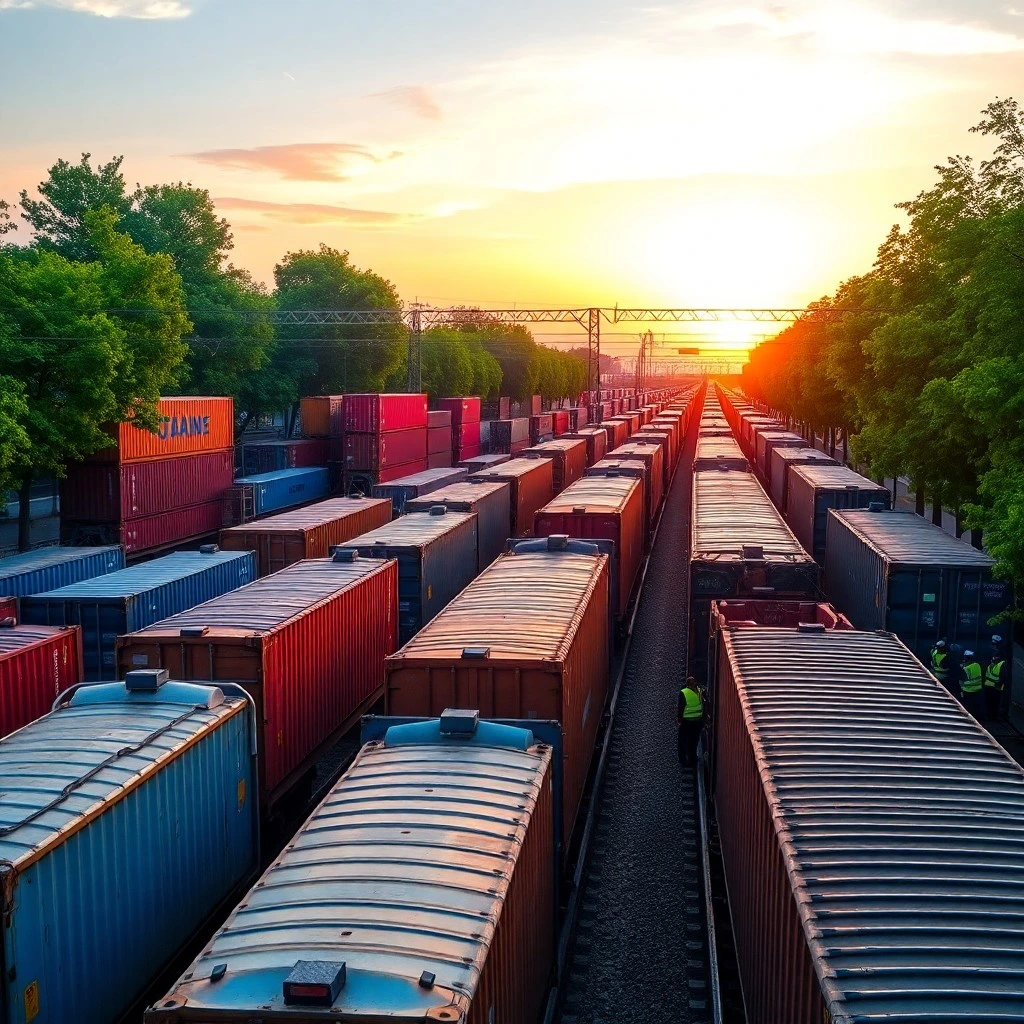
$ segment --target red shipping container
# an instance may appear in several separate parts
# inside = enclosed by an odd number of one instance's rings
[[[0,621],[11,619],[17,619],[18,613],[18,601],[16,597],[0,597]]]
[[[300,402],[300,418],[303,437],[316,437],[339,438],[343,433],[342,409],[344,396],[338,395],[329,396],[311,396],[302,398]]]
[[[453,466],[451,449],[446,448],[442,451],[428,453],[427,460],[427,469],[450,467]]]
[[[351,432],[381,434],[387,432],[408,430],[412,428],[425,428],[427,424],[428,401],[426,394],[345,394],[343,405],[344,433]]]
[[[609,453],[609,458],[621,461],[642,461],[646,467],[650,489],[650,514],[652,521],[660,507],[665,485],[664,457],[662,445],[656,442],[631,441]]]
[[[428,428],[427,435],[427,455],[446,451],[450,454],[452,447],[452,439],[451,428],[446,426]]]
[[[157,433],[152,433],[128,423],[123,423],[113,428],[116,444],[91,455],[91,461],[116,462],[133,462],[229,449],[234,445],[234,422],[233,399],[225,397],[196,397],[192,398],[161,398],[158,402],[157,411],[160,424]]]
[[[553,468],[551,459],[538,458],[534,459],[515,459],[474,474],[473,479],[505,480],[511,483],[511,512],[510,525],[514,536],[529,536],[533,534],[535,513],[554,497]]]
[[[608,436],[607,450],[611,451],[623,444],[628,440],[629,434],[629,426],[624,420],[610,419],[600,425],[605,429]]]
[[[608,435],[606,430],[599,426],[586,426],[573,433],[567,434],[564,438],[578,438],[586,441],[587,451],[587,465],[592,466],[604,458],[608,448]]]
[[[453,450],[480,444],[481,436],[480,421],[471,421],[453,425],[451,429],[451,446]]]
[[[530,443],[529,439],[523,439],[525,440],[513,442],[510,447],[509,454],[513,455],[513,456],[521,453],[530,447]]]
[[[382,469],[376,474],[376,483],[386,483],[410,475],[420,472],[428,468],[426,455],[422,459],[418,459],[414,462],[406,463]]]
[[[141,517],[169,512],[181,508],[222,500],[234,482],[234,453],[230,450],[137,463],[78,463],[67,466],[67,477],[61,484],[61,515],[66,520],[82,523],[117,523]]]
[[[561,435],[567,433],[570,427],[570,419],[568,410],[556,410],[552,412],[552,429],[556,437]]]
[[[542,414],[542,395],[532,395],[530,401],[530,415],[534,416]]]
[[[553,422],[551,414],[542,414],[530,417],[530,425],[529,427],[531,443],[536,444],[551,437],[553,433]]]
[[[482,452],[482,446],[478,443],[474,445],[468,445],[461,447],[454,453],[456,465],[464,461],[478,457]]]
[[[466,397],[462,398],[440,398],[437,403],[439,408],[449,410],[451,414],[451,421],[453,426],[464,423],[472,423],[479,422],[481,418],[481,399],[477,397]]]
[[[48,713],[57,695],[67,688],[83,681],[81,631],[79,627],[25,626],[0,626],[0,736],[4,736]]]
[[[583,476],[587,467],[587,444],[583,438],[558,438],[527,449],[524,455],[531,457],[549,458],[553,460],[554,488],[556,495]]]
[[[439,410],[429,410],[427,415],[428,419],[427,423],[428,429],[442,428],[450,429],[453,423],[451,411],[446,409]]]
[[[162,513],[121,522],[95,523],[82,523],[61,519],[61,543],[69,545],[121,544],[127,554],[137,555],[147,552],[155,552],[217,534],[224,524],[225,505],[231,498],[227,493],[224,498],[175,510],[170,514]]]
[[[252,695],[262,727],[258,737],[261,799],[269,809],[312,767],[318,755],[382,694],[385,657],[397,647],[397,561],[356,558],[352,561],[306,560],[117,640],[118,664],[121,675],[135,668],[168,668],[172,679],[238,682]]]
[[[427,450],[427,429],[423,426],[393,431],[385,433],[346,433],[344,440],[345,462],[346,468],[351,471],[374,472],[386,470],[397,466],[426,460]]]

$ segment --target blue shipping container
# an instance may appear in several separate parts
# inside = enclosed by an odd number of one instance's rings
[[[475,513],[450,512],[438,505],[438,512],[409,514],[395,520],[390,524],[339,545],[334,551],[355,550],[363,557],[398,560],[399,584],[399,645],[404,644],[435,616],[476,577],[478,560],[477,517]]]
[[[325,467],[306,467],[288,469],[238,478],[234,484],[251,489],[252,499],[251,507],[254,516],[261,516],[287,508],[320,500],[329,496],[329,470]]]
[[[210,550],[195,552],[177,552],[145,563],[48,592],[21,599],[21,620],[27,624],[58,625],[80,625],[82,629],[84,676],[89,681],[116,678],[115,642],[117,637],[137,630],[251,582],[257,578],[255,553]]]
[[[122,569],[125,563],[122,549],[118,546],[96,547],[61,547],[55,546],[35,550],[0,559],[0,596],[23,596],[51,590]]]
[[[461,467],[440,467],[422,471],[381,484],[374,485],[372,489],[372,497],[390,499],[392,503],[394,516],[402,515],[406,510],[407,501],[427,495],[443,487],[467,479],[468,469]]]
[[[0,803],[0,890],[4,895],[0,1018],[7,1024],[110,1024],[132,1007],[188,940],[246,884],[258,865],[258,817],[252,704],[242,696],[208,685],[168,682],[151,692],[130,692],[124,684],[112,683],[78,690],[69,704],[0,741],[0,773],[6,798]]]

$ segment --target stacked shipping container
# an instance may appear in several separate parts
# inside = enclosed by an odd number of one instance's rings
[[[370,494],[372,486],[428,469],[428,421],[427,396],[423,394],[346,394],[343,401],[342,416],[344,427],[344,477],[347,494],[358,492]]]
[[[440,409],[449,411],[451,415],[451,438],[452,464],[458,464],[481,454],[481,399],[476,397],[439,399],[438,405]]]

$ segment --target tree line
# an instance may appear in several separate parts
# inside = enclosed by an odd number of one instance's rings
[[[275,326],[268,315],[275,309],[402,309],[397,288],[380,274],[354,266],[348,252],[328,247],[286,253],[275,268],[272,289],[231,263],[232,231],[205,190],[184,182],[128,188],[119,157],[94,166],[88,153],[76,163],[58,159],[33,196],[23,190],[16,205],[0,201],[0,370],[0,490],[14,488],[26,497],[35,475],[62,475],[66,462],[80,460],[108,443],[107,424],[129,419],[154,428],[156,399],[162,394],[232,395],[240,431],[262,415],[295,408],[301,395],[406,389],[409,333],[400,322],[376,325]],[[551,401],[579,394],[586,384],[586,362],[536,343],[528,329],[483,319],[480,323],[426,329],[422,336],[423,388],[433,396],[506,395],[521,399],[538,392]]]
[[[952,508],[961,527],[984,532],[985,545],[1006,573],[1024,582],[1024,131],[1024,111],[1010,98],[990,102],[971,132],[991,141],[992,155],[980,161],[958,154],[937,167],[935,184],[899,206],[909,217],[906,226],[894,226],[879,248],[873,268],[840,284],[834,293],[813,304],[814,315],[796,323],[753,351],[742,378],[745,392],[821,434],[839,430],[850,439],[852,457],[877,476],[909,476],[922,513],[926,496],[935,509]]]

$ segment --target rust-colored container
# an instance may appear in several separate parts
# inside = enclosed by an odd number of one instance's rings
[[[638,431],[633,440],[660,444],[662,448],[662,457],[664,473],[664,488],[667,493],[675,464],[675,454],[671,430],[660,430],[656,427],[644,426]]]
[[[451,410],[445,409],[440,409],[438,410],[428,410],[427,417],[427,424],[428,430],[440,428],[442,427],[450,431],[453,422]]]
[[[480,421],[465,421],[452,425],[449,441],[452,449],[457,450],[475,446],[479,447],[481,440],[481,426]]]
[[[697,440],[694,462],[694,472],[719,469],[745,472],[751,470],[750,462],[739,445],[733,437],[699,436]]]
[[[117,640],[117,652],[120,675],[137,668],[167,668],[174,679],[204,681],[228,680],[240,683],[253,697],[262,727],[258,739],[261,799],[268,810],[312,767],[319,754],[375,701],[382,693],[384,658],[397,648],[397,562],[357,558],[350,560],[317,559],[304,561]]]
[[[439,715],[447,708],[475,708],[483,717],[558,720],[564,732],[563,837],[566,846],[576,818],[608,692],[609,674],[609,565],[607,556],[561,551],[540,551],[501,556],[398,653],[387,659],[387,710],[391,715]]]
[[[613,450],[627,442],[629,435],[629,425],[626,421],[615,418],[605,418],[601,425],[605,430],[607,434],[607,450]]]
[[[219,544],[224,550],[255,551],[259,576],[266,576],[302,560],[328,557],[331,548],[388,523],[393,515],[391,499],[342,497],[327,500],[305,507],[221,531]]]
[[[570,428],[569,419],[569,411],[564,409],[560,409],[552,411],[552,425],[553,433],[558,437],[568,432]]]
[[[612,541],[615,547],[612,557],[612,580],[616,619],[623,622],[642,563],[646,533],[642,480],[629,477],[587,477],[577,481],[537,512],[535,519],[535,533],[539,538],[561,533],[582,540],[602,539]]]
[[[526,450],[523,455],[529,457],[534,456],[553,459],[553,486],[556,494],[584,476],[587,465],[587,446],[585,440],[574,438],[557,438],[550,441],[544,442]]]
[[[108,463],[87,462],[68,465],[66,478],[61,483],[61,515],[66,520],[81,523],[117,523],[146,516],[169,513],[181,508],[222,500],[233,485],[234,477],[233,451],[228,449],[223,451],[158,459],[146,462]]]
[[[227,397],[208,397],[178,398],[159,398],[157,409],[160,426],[155,434],[127,422],[114,427],[115,444],[92,455],[90,461],[121,462],[133,462],[232,449],[234,441],[234,423],[233,400]]]
[[[649,517],[652,521],[660,508],[664,492],[665,475],[663,449],[659,443],[639,440],[633,440],[609,453],[609,458],[621,461],[642,461],[647,469],[650,491]]]
[[[508,481],[511,486],[511,527],[514,536],[532,536],[535,513],[554,497],[553,460],[545,458],[514,458],[505,463],[474,473],[473,477],[479,479]]]
[[[636,478],[642,480],[644,496],[644,510],[645,520],[648,524],[652,521],[654,513],[652,509],[651,498],[651,487],[647,465],[641,460],[620,460],[609,456],[596,463],[586,471],[586,476],[590,477],[605,476],[623,476]]]
[[[47,714],[58,694],[83,680],[83,668],[81,630],[79,626],[59,627],[32,625],[0,626],[0,736],[4,736]],[[6,619],[0,609],[0,623]]]
[[[373,473],[427,459],[427,431],[424,426],[383,433],[346,433],[344,440],[345,462],[348,470]]]
[[[161,513],[120,522],[84,523],[61,518],[61,542],[65,545],[78,546],[117,544],[122,546],[126,554],[138,556],[147,553],[154,553],[217,534],[223,525],[226,505],[229,495],[221,499],[177,509],[169,514]]]
[[[583,439],[587,446],[587,465],[592,466],[605,457],[608,445],[608,434],[605,428],[600,426],[585,426],[572,433],[565,435],[566,438],[576,438]]]
[[[680,414],[667,413],[663,412],[654,418],[649,425],[661,429],[668,429],[672,431],[674,439],[675,448],[678,453],[681,449],[683,444],[685,431],[684,424],[684,417]]]
[[[536,415],[530,417],[530,438],[531,444],[536,444],[549,439],[553,436],[553,421],[552,416],[551,413]]]
[[[343,400],[343,422],[346,435],[351,432],[379,434],[428,427],[428,402],[426,394],[397,394],[345,394]]]
[[[331,395],[329,396],[311,396],[302,398],[300,402],[300,416],[302,433],[304,437],[340,438],[343,433],[343,421],[342,417],[343,395]]]

